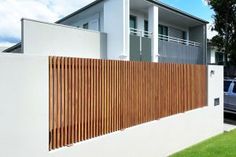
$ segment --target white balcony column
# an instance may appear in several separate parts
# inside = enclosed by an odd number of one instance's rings
[[[123,0],[123,28],[124,28],[123,33],[123,53],[120,57],[121,60],[130,60],[130,0]],[[122,58],[123,57],[125,58]]]
[[[158,28],[159,22],[159,8],[157,6],[153,5],[154,6],[149,7],[148,17],[149,21],[149,31],[153,33],[152,36],[152,61],[154,62],[158,62],[158,55],[159,57],[158,48],[158,37],[159,31],[158,33],[159,26]]]
[[[104,2],[104,30],[107,34],[107,59],[122,60],[129,60],[129,47],[130,43],[129,34],[129,26],[130,6],[130,0],[110,0]]]

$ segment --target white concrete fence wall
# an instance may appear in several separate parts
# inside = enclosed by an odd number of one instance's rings
[[[88,30],[83,29],[69,26],[56,24],[42,22],[26,19],[22,19],[22,37],[23,53],[26,54],[42,55],[47,56],[47,55],[68,56],[72,56],[77,57],[84,58],[107,59],[107,35],[104,33]]]
[[[164,157],[198,142],[223,132],[223,67],[215,66],[208,66],[208,106],[203,108],[165,118],[127,129],[123,131],[119,131],[103,136],[79,143],[72,146],[63,148],[49,152],[48,149],[48,142],[49,138],[48,127],[49,116],[48,109],[48,88],[48,57],[43,57],[20,55],[0,55],[0,125],[0,156],[5,157],[75,157],[93,157],[97,156],[108,157],[142,157],[146,156],[151,157]],[[214,106],[214,98],[220,98],[220,105]]]

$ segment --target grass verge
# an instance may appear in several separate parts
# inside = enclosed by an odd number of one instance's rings
[[[171,157],[236,157],[236,130],[232,130],[234,131],[224,133],[218,136],[212,138],[203,142],[193,146],[175,154],[170,156]]]

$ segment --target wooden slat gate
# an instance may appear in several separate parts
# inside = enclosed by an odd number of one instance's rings
[[[172,115],[183,112],[206,106],[206,94],[207,87],[206,65],[172,64],[137,62],[84,59],[76,58],[54,57],[49,57],[49,91],[50,95],[49,106],[49,150],[51,150],[89,139],[140,124]]]

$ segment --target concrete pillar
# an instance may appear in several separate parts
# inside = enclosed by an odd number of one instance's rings
[[[148,16],[149,22],[149,31],[153,33],[152,40],[152,61],[154,62],[158,62],[158,55],[159,57],[158,48],[158,37],[159,31],[158,33],[159,26],[158,28],[159,22],[159,8],[156,6],[154,5],[149,8]]]

